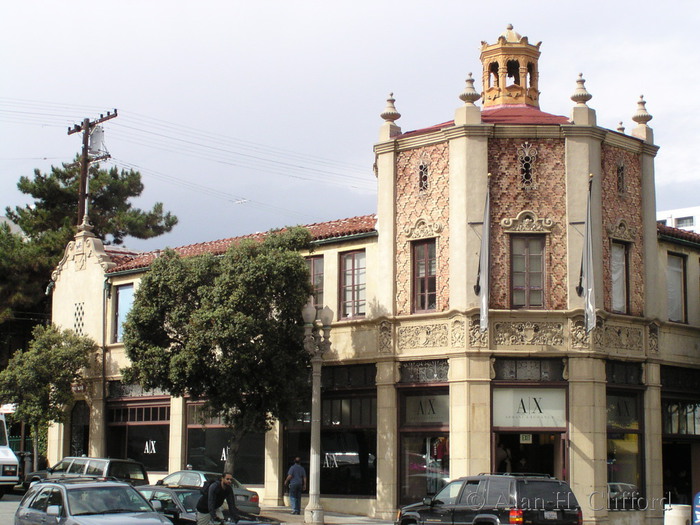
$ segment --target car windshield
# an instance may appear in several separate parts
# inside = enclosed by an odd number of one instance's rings
[[[180,501],[187,512],[195,512],[197,503],[200,498],[201,494],[200,490],[194,489],[189,490],[180,490],[176,491],[177,496]]]
[[[153,511],[148,503],[136,490],[129,486],[92,486],[88,487],[72,488],[67,491],[68,506],[72,515],[76,516],[83,515]]]

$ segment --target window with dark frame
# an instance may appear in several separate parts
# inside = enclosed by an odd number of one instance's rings
[[[376,364],[340,366],[324,366],[322,370],[321,459],[320,488],[322,494],[337,495],[376,496],[377,425]],[[308,455],[310,439],[310,399],[309,405],[296,419],[287,421],[284,430],[284,456],[289,464],[296,455],[302,457],[302,464],[308,468]]]
[[[686,261],[685,256],[677,254],[668,253],[667,264],[667,299],[668,317],[669,321],[683,323],[687,322],[686,305]]]
[[[628,314],[629,310],[629,244],[617,241],[612,241],[611,246],[611,258],[610,265],[612,284],[612,311],[616,313]]]
[[[437,288],[436,239],[426,239],[423,240],[412,242],[413,281],[413,312],[434,311],[437,307],[437,295],[436,290]]]
[[[311,283],[313,291],[312,293],[314,306],[318,309],[324,307],[324,287],[323,283],[324,273],[324,263],[323,256],[306,257],[306,261],[309,269]]]
[[[608,361],[606,365],[606,378],[608,386],[606,394],[607,414],[607,479],[609,487],[609,509],[617,511],[638,510],[640,502],[639,497],[644,495],[644,440],[643,409],[644,389],[641,364],[624,362]]]
[[[123,326],[126,320],[126,317],[133,304],[134,296],[134,287],[133,282],[129,284],[121,285],[114,287],[114,309],[113,332],[112,343],[122,342],[123,330]]]
[[[348,252],[340,254],[341,261],[340,270],[341,275],[340,294],[340,319],[345,318],[360,317],[365,315],[366,303],[366,256],[364,250]]]
[[[511,240],[511,302],[513,308],[544,308],[544,257],[545,237],[541,235],[512,235]]]

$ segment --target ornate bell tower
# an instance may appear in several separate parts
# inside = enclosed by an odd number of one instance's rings
[[[481,53],[480,57],[483,67],[483,83],[484,91],[482,95],[484,108],[508,105],[524,105],[539,108],[538,73],[538,61],[540,54],[539,48],[542,42],[533,45],[529,44],[527,37],[523,37],[513,30],[513,26],[509,24],[506,31],[499,36],[497,43],[490,45],[482,41]]]

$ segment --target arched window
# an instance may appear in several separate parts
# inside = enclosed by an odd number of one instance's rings
[[[518,60],[509,60],[507,63],[507,76],[509,79],[512,78],[512,84],[517,85],[521,85],[520,78],[520,65]]]

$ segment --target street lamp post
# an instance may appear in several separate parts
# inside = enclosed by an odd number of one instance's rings
[[[315,307],[311,299],[304,308],[302,314],[304,322],[304,348],[311,355],[312,373],[311,439],[310,446],[309,501],[305,511],[305,522],[314,525],[324,525],[324,514],[320,499],[320,460],[321,438],[321,378],[322,356],[330,347],[330,327],[333,317],[333,311],[327,306],[320,310]]]

